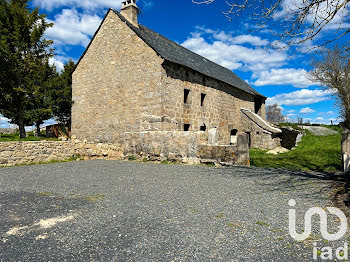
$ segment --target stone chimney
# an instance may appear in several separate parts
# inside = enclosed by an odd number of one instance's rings
[[[122,2],[122,5],[120,14],[126,18],[130,23],[137,27],[138,27],[138,19],[139,9],[136,4],[136,0],[126,0]]]

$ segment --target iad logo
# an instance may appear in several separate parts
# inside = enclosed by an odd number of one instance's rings
[[[289,209],[289,232],[292,238],[298,241],[302,241],[307,239],[311,235],[312,223],[312,215],[319,215],[320,219],[320,226],[321,234],[323,238],[329,241],[335,241],[341,239],[345,234],[347,230],[347,219],[344,213],[340,209],[332,207],[326,207],[330,214],[336,215],[340,220],[341,226],[340,224],[340,229],[337,233],[333,234],[328,234],[328,229],[327,214],[325,210],[320,207],[313,207],[308,210],[305,215],[305,225],[304,232],[300,234],[296,232],[296,209]],[[289,207],[295,207],[296,202],[293,198],[289,202]]]
[[[332,207],[328,207],[326,208],[330,214],[337,216],[339,218],[340,224],[339,230],[337,233],[331,234],[328,231],[328,225],[327,212],[320,207],[313,207],[308,210],[305,214],[304,220],[305,222],[304,229],[303,233],[296,233],[296,209],[289,209],[289,232],[292,238],[298,241],[302,241],[307,239],[311,235],[312,225],[312,216],[317,214],[320,218],[320,230],[322,237],[326,240],[331,241],[335,241],[340,239],[344,236],[347,231],[347,219],[344,213],[340,209]],[[314,259],[317,259],[319,254],[321,259],[333,259],[333,251],[331,247],[325,247],[320,249],[317,247],[317,243],[314,243],[313,256]],[[341,260],[348,259],[348,245],[349,244],[345,243],[344,247],[341,247],[336,250],[336,257]],[[296,201],[292,198],[289,202],[289,207],[296,207]]]

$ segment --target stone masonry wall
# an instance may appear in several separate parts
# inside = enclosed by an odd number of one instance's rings
[[[72,121],[72,134],[76,135],[78,139],[98,143],[114,143],[121,144],[124,132],[140,132],[141,114],[161,116],[162,93],[161,88],[161,65],[163,60],[146,44],[113,12],[109,12],[102,25],[73,74],[73,82],[72,86],[73,92]]]
[[[220,146],[208,145],[205,132],[199,131],[195,132],[173,131],[144,131],[146,132],[132,133],[125,133],[125,141],[123,150],[124,154],[131,155],[138,155],[165,158],[172,160],[181,161],[187,163],[199,163],[203,162],[220,163],[224,162],[233,165],[250,165],[249,156],[248,137],[244,134],[238,136],[237,146]]]
[[[249,150],[246,138],[239,136],[237,146],[207,146],[204,132],[164,132],[150,131],[152,132],[130,133],[126,133],[125,138],[124,149],[112,144],[94,143],[90,143],[76,139],[68,141],[49,141],[27,142],[0,142],[0,166],[11,166],[43,162],[58,161],[66,160],[74,156],[83,157],[89,159],[95,158],[114,159],[122,159],[131,155],[138,157],[146,157],[152,159],[168,159],[191,164],[197,164],[203,162],[219,163],[224,162],[234,165],[249,165]]]
[[[242,112],[241,117],[241,121],[243,129],[245,133],[249,134],[250,138],[250,144],[251,148],[256,148],[265,150],[269,150],[274,149],[281,146],[281,140],[279,136],[277,135],[272,134],[269,132],[263,129],[258,125],[252,121],[245,115]]]
[[[218,141],[219,145],[230,145],[230,140],[231,130],[237,128],[238,132],[242,132],[243,128],[240,117],[240,108],[246,108],[254,111],[254,96],[232,87],[215,79],[210,78],[190,69],[172,63],[166,62],[163,65],[162,85],[164,97],[162,103],[162,115],[174,120],[163,124],[162,129],[168,131],[173,130],[184,131],[184,124],[190,124],[190,131],[194,132],[199,131],[201,126],[206,126],[206,133],[209,129],[217,127],[219,136]],[[184,103],[184,89],[190,90],[187,104]],[[201,94],[206,94],[203,105],[201,105]]]
[[[254,96],[217,80],[192,70],[163,60],[146,44],[113,12],[109,12],[73,75],[72,135],[76,135],[78,139],[98,143],[114,143],[122,146],[126,132],[160,131],[184,131],[184,125],[189,123],[191,132],[199,131],[202,127],[206,127],[206,135],[210,128],[218,128],[218,145],[230,145],[231,130],[236,129],[241,133],[243,129],[240,117],[240,108],[246,108],[254,111]],[[184,89],[190,90],[187,104],[184,103]],[[206,95],[203,105],[201,107],[201,93]]]
[[[10,166],[34,163],[66,160],[74,156],[78,156],[90,158],[98,157],[102,157],[110,159],[116,159],[122,157],[122,152],[117,146],[110,144],[98,144],[86,143],[79,141],[40,141],[36,142],[0,142],[0,166]]]

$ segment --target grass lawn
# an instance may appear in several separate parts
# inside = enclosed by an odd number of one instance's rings
[[[273,155],[266,154],[267,151],[256,149],[251,149],[250,154],[252,166],[261,167],[269,167],[316,171],[323,172],[329,172],[342,169],[341,164],[341,136],[340,131],[337,135],[323,136],[315,136],[308,132],[307,134],[295,149],[283,154]]]
[[[27,135],[28,135],[26,138],[22,139],[20,139],[19,133],[13,134],[7,135],[9,134],[2,134],[0,138],[0,142],[13,141],[39,141],[44,140],[57,141],[60,139],[52,138],[45,138],[43,133],[43,137],[34,137],[34,133],[32,132],[28,132]]]

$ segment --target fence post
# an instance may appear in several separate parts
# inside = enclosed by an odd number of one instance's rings
[[[350,131],[348,130],[347,130],[343,132],[342,133],[341,147],[342,149],[342,161],[343,171],[346,172],[350,171]]]

